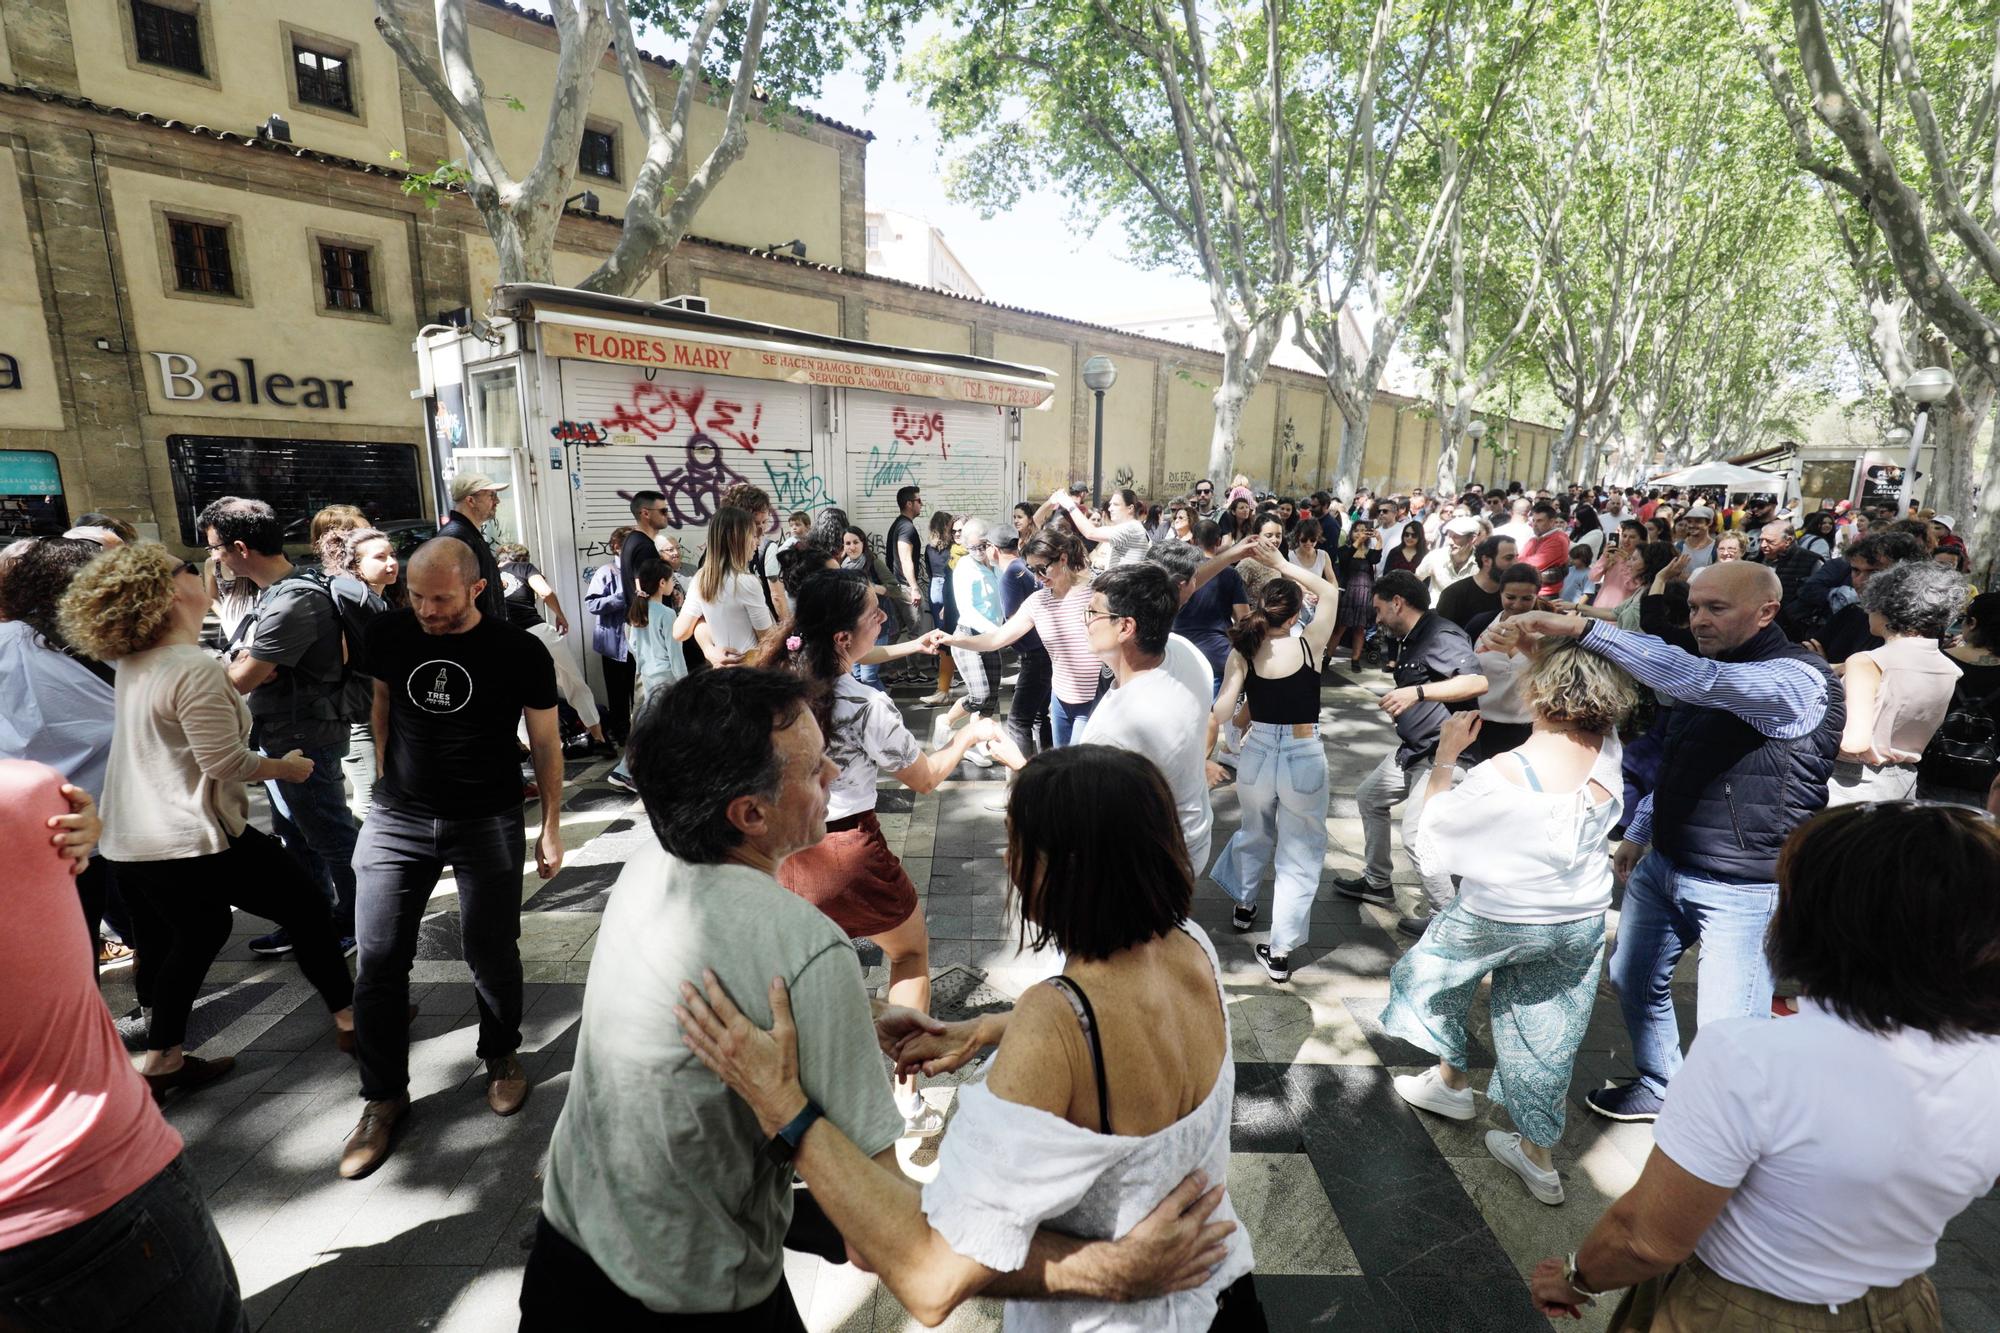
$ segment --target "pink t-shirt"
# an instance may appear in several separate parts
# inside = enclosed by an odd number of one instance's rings
[[[1051,589],[1041,588],[1025,602],[1041,642],[1051,658],[1054,695],[1067,704],[1086,704],[1097,697],[1101,663],[1088,644],[1088,627],[1083,618],[1093,595],[1088,583],[1080,583],[1059,601]]]
[[[45,825],[50,816],[68,813],[59,775],[42,764],[0,759],[0,861],[9,868],[0,885],[0,1020],[0,1251],[58,1233],[100,1214],[158,1174],[181,1152],[182,1140],[154,1105],[143,1078],[134,1070],[96,986],[77,888]]]

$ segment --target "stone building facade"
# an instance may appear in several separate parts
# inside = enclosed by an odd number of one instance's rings
[[[0,531],[22,531],[100,509],[177,544],[192,545],[191,516],[207,498],[232,489],[266,494],[291,510],[365,496],[385,518],[432,513],[412,344],[420,329],[458,309],[482,312],[498,272],[492,246],[471,207],[453,195],[433,206],[405,191],[403,169],[459,156],[443,118],[374,33],[372,0],[320,0],[309,11],[281,0],[0,0],[0,333]],[[750,144],[658,278],[656,296],[698,294],[718,313],[811,331],[1049,367],[1059,386],[1051,410],[1026,414],[1019,483],[1031,495],[1088,474],[1093,426],[1079,367],[1091,354],[1111,355],[1120,373],[1106,400],[1105,476],[1155,497],[1177,493],[1205,469],[1216,355],[1192,347],[872,276],[865,271],[866,132],[814,115],[765,110],[753,119]],[[556,37],[545,17],[492,0],[472,0],[474,46],[502,153],[519,171],[534,153]],[[596,194],[597,212],[571,209],[559,234],[556,280],[578,282],[613,245],[626,182],[644,147],[609,59],[594,90],[585,163],[573,189]],[[1324,388],[1314,376],[1274,369],[1247,412],[1238,468],[1283,492],[1313,490],[1331,468]],[[1377,401],[1363,473],[1375,485],[1427,484],[1436,469],[1437,425],[1423,405],[1388,395]],[[1539,477],[1552,428],[1518,421],[1504,428],[1519,451],[1511,475]],[[720,110],[697,103],[695,161],[720,132]],[[414,31],[432,22],[430,7],[399,0]],[[650,73],[669,98],[676,72],[663,60]],[[1510,470],[1485,456],[1474,475],[1487,481]]]

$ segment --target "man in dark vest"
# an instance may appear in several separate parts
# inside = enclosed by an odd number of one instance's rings
[[[1689,587],[1690,628],[1701,656],[1603,622],[1543,612],[1516,619],[1525,634],[1568,634],[1677,703],[1667,729],[1658,784],[1631,812],[1613,867],[1627,881],[1619,932],[1609,969],[1634,1046],[1638,1079],[1586,1095],[1592,1111],[1620,1121],[1654,1121],[1682,1057],[1670,985],[1676,965],[1689,947],[1700,942],[1696,1026],[1730,1017],[1769,1016],[1774,985],[1762,944],[1777,900],[1776,857],[1793,829],[1824,807],[1845,715],[1842,687],[1820,656],[1788,640],[1778,625],[1782,585],[1771,568],[1737,560],[1698,570]]]

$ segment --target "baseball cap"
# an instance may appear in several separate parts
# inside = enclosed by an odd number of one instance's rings
[[[1704,505],[1694,505],[1687,510],[1684,517],[1690,519],[1713,519],[1714,513],[1712,509]]]
[[[1445,526],[1445,530],[1448,534],[1465,535],[1476,534],[1480,532],[1483,526],[1478,520],[1468,516],[1460,516],[1452,519]]]
[[[1757,493],[1749,496],[1746,501],[1746,505],[1769,506],[1776,506],[1777,502],[1776,496],[1770,493]]]
[[[498,482],[483,473],[462,473],[454,477],[450,484],[450,496],[455,503],[481,491],[501,491],[507,489],[511,483]]]

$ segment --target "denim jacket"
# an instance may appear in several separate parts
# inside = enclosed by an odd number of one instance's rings
[[[619,583],[617,562],[611,559],[591,573],[584,600],[585,607],[594,617],[591,640],[593,650],[610,660],[622,662],[627,660],[628,648],[625,632],[627,608]]]

